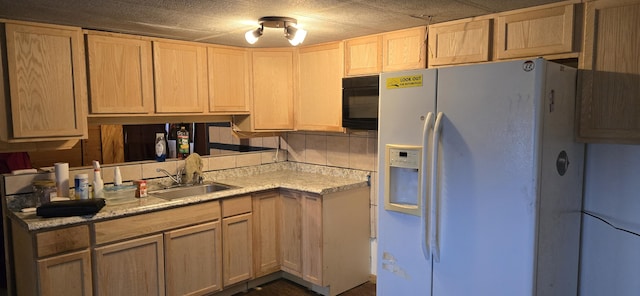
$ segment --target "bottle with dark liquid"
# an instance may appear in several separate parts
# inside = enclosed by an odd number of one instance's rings
[[[177,134],[177,139],[176,143],[177,147],[177,158],[179,159],[183,159],[187,157],[189,155],[190,151],[189,134],[188,130],[186,130],[185,126],[181,126],[179,131],[178,129]]]

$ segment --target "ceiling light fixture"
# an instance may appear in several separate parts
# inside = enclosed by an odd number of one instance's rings
[[[293,18],[272,16],[267,16],[259,19],[260,27],[256,29],[250,30],[245,33],[245,38],[248,43],[253,44],[256,42],[263,33],[264,27],[273,28],[284,28],[284,35],[289,41],[293,46],[297,46],[303,42],[306,36],[307,32],[297,25],[297,20]]]

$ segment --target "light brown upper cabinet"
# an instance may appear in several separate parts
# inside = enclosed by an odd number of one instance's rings
[[[345,41],[345,54],[344,58],[345,76],[352,76],[372,74],[376,74],[381,72],[382,58],[381,54],[382,50],[381,35],[373,35],[351,39]]]
[[[496,35],[495,39],[496,59],[505,59],[525,57],[530,57],[570,53],[574,50],[574,4],[564,4],[560,6],[555,5],[524,9],[500,14],[496,18]]]
[[[90,107],[90,114],[148,114],[153,113],[154,94],[153,89],[153,71],[151,41],[139,37],[113,34],[107,35],[101,32],[88,31],[86,38],[88,52]]]
[[[252,51],[252,86],[253,108],[252,112],[253,124],[253,129],[258,130],[293,130],[294,126],[294,114],[293,109],[295,92],[294,69],[297,65],[297,55],[295,55],[293,49],[285,48],[281,49],[263,49]]]
[[[638,34],[638,28],[640,17],[640,0],[603,0],[585,3],[585,30],[583,50],[579,60],[580,75],[579,100],[579,123],[578,138],[583,141],[594,142],[625,143],[640,143],[640,64],[640,38]]]
[[[462,20],[430,25],[428,35],[428,63],[429,67],[435,66],[489,61],[490,57],[490,37],[491,19],[466,19]]]
[[[209,99],[209,112],[216,113],[249,113],[250,82],[249,78],[250,74],[250,57],[249,53],[246,49],[226,47],[208,47]]]
[[[207,60],[207,50],[204,45],[195,43],[166,41],[153,41],[153,53],[155,88],[155,109],[156,113],[204,113],[206,109],[206,105],[208,97]]]
[[[8,21],[3,27],[6,39],[0,41],[6,44],[6,53],[0,53],[3,61],[6,54],[6,65],[2,65],[0,74],[5,80],[8,75],[8,85],[0,82],[0,116],[0,141],[12,143],[79,139],[87,137],[87,124],[86,105],[87,99],[85,58],[82,32],[80,28],[39,24],[27,22]]]
[[[418,69],[426,67],[426,27],[418,27],[387,33],[382,35],[382,71],[386,72],[411,69]]]
[[[295,126],[297,130],[320,131],[343,131],[341,122],[342,114],[342,87],[343,65],[343,42],[335,42],[320,45],[303,47],[299,49],[299,94],[296,101],[296,107]]]

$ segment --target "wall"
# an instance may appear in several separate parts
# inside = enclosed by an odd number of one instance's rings
[[[306,132],[290,132],[283,137],[286,147],[281,147],[288,150],[288,161],[299,162],[370,171],[371,173],[371,187],[370,206],[371,228],[371,254],[376,255],[377,219],[378,197],[376,184],[377,178],[377,158],[378,154],[377,149],[377,131],[359,131],[346,134],[338,133]],[[371,255],[371,273],[376,275],[376,257]]]
[[[600,216],[616,226],[640,234],[640,146],[628,145],[589,144],[587,148],[587,158],[585,164],[584,210]],[[601,221],[583,214],[583,223],[580,284],[580,296],[610,295],[623,296],[640,295],[640,237],[623,231],[617,230]]]

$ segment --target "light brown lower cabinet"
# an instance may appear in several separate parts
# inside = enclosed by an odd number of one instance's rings
[[[38,260],[38,269],[40,288],[40,295],[46,296],[65,295],[92,295],[91,264],[90,250],[84,250],[76,252]]]
[[[15,284],[10,283],[10,294],[21,295],[60,295],[83,296],[92,295],[92,281],[89,230],[88,225],[81,225],[34,233],[29,232],[15,221],[10,221],[11,226],[13,257],[11,261],[14,267],[14,272],[9,279],[14,278]]]
[[[287,189],[278,189],[233,197],[211,202],[49,230],[30,232],[17,222],[11,221],[14,284],[10,293],[20,295],[189,295],[208,295],[254,279],[281,271],[305,281],[310,289],[323,295],[335,295],[368,281],[370,265],[369,218],[369,187],[322,195]]]
[[[254,272],[256,278],[276,272],[280,270],[281,262],[280,221],[280,196],[277,190],[268,191],[252,194],[253,202],[252,214],[253,218],[253,250]]]
[[[281,228],[280,233],[282,261],[281,270],[302,278],[302,227],[301,223],[302,219],[302,209],[301,194],[287,190],[282,190],[280,195],[281,197]]]
[[[164,282],[164,259],[163,234],[159,234],[95,248],[94,250],[96,277],[95,286],[96,294],[101,296],[112,295],[116,296],[127,295],[165,295]]]
[[[303,213],[301,222],[302,228],[302,242],[303,278],[304,280],[320,286],[324,286],[323,277],[323,240],[322,225],[323,221],[322,212],[322,197],[318,195],[308,194],[304,194],[302,198]]]
[[[222,200],[222,213],[223,217],[222,221],[223,263],[223,286],[226,287],[253,278],[252,239],[252,215],[251,211],[252,205],[252,200],[250,195]]]
[[[282,270],[302,278],[305,282],[313,284],[310,289],[323,295],[336,295],[368,281],[370,272],[370,242],[369,197],[370,191],[368,187],[321,195],[319,194],[290,190],[281,190],[282,212],[282,221],[281,238],[283,263]]]
[[[166,292],[167,296],[180,295],[205,295],[220,290],[222,286],[222,253],[220,220],[203,224],[167,232],[164,235]]]

